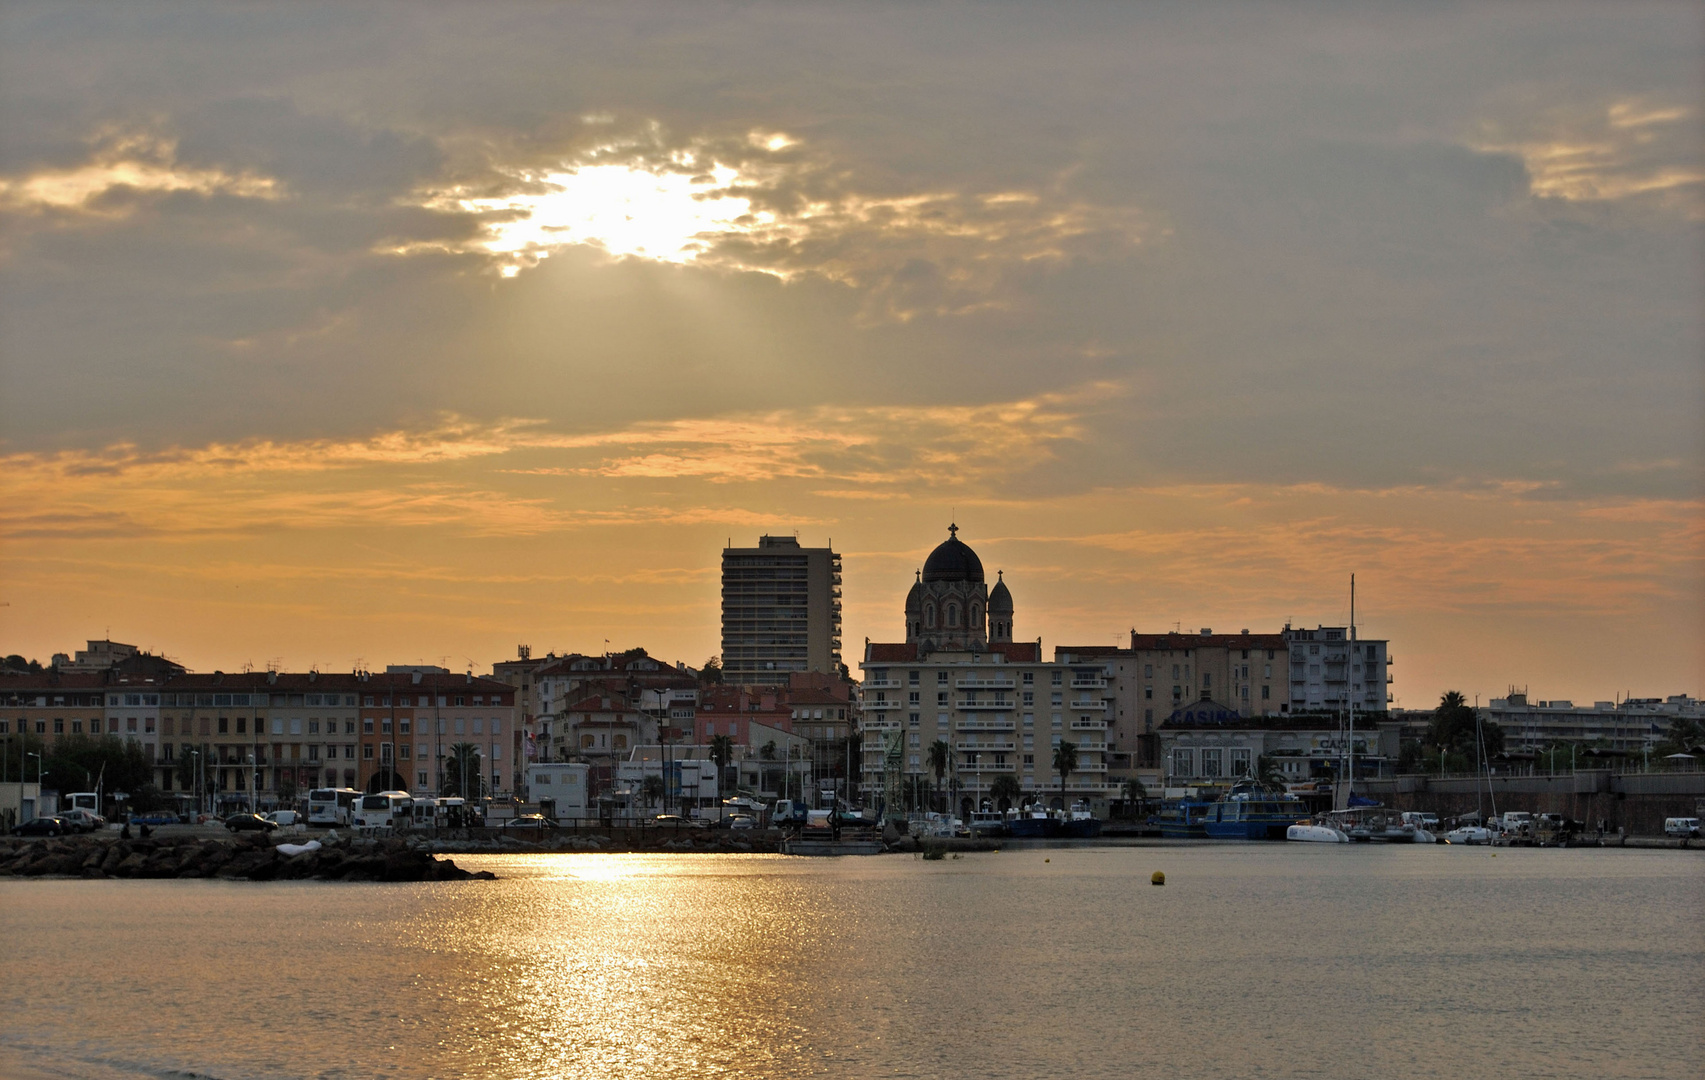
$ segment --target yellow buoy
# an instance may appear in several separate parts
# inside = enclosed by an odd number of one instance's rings
[[[1164,886],[1165,882],[1165,874],[1160,871],[1156,871],[1151,876],[1151,884],[1157,886]]]
[[[1047,863],[1051,862],[1051,858],[1045,858],[1045,863]]]

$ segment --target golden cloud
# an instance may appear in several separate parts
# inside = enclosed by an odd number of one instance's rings
[[[176,141],[143,133],[127,133],[109,130],[98,133],[90,160],[74,168],[38,170],[18,177],[0,177],[0,208],[33,212],[66,212],[95,217],[123,217],[135,210],[135,203],[118,197],[127,194],[167,194],[185,192],[203,196],[224,195],[260,199],[279,199],[285,194],[278,180],[248,171],[232,172],[219,168],[189,166],[176,161]]]
[[[1658,105],[1639,99],[1626,99],[1593,109],[1556,108],[1512,122],[1485,121],[1471,145],[1482,152],[1514,154],[1523,161],[1529,176],[1530,192],[1536,196],[1574,202],[1612,202],[1640,197],[1695,218],[1705,215],[1705,166],[1699,161],[1693,108],[1673,105]]]
[[[378,247],[384,254],[471,253],[486,258],[507,277],[570,245],[594,246],[613,255],[768,274],[786,281],[811,275],[870,291],[878,299],[870,311],[903,320],[920,313],[959,314],[997,303],[990,295],[1012,269],[1127,249],[1140,241],[1144,223],[1136,210],[1098,206],[1051,191],[1010,190],[986,192],[941,190],[882,195],[861,189],[847,170],[783,132],[755,132],[738,139],[701,139],[671,148],[655,124],[646,137],[602,142],[559,163],[533,168],[499,168],[483,182],[422,190],[413,201],[434,211],[478,217],[481,231],[468,242],[391,240]]]

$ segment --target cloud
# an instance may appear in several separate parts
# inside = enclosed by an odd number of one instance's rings
[[[868,291],[873,299],[866,312],[903,321],[921,313],[960,314],[997,304],[1002,278],[1019,269],[1126,251],[1140,242],[1144,223],[1135,209],[1093,205],[1056,190],[947,188],[880,193],[840,164],[785,132],[753,130],[741,137],[672,142],[656,124],[644,135],[599,143],[535,168],[495,165],[481,180],[421,190],[416,203],[439,213],[477,218],[479,230],[471,240],[392,240],[377,249],[395,255],[443,252],[479,255],[510,277],[570,245],[593,246],[616,256],[768,274],[784,281],[813,276]]]
[[[1527,170],[1532,195],[1571,202],[1612,202],[1640,200],[1696,218],[1705,217],[1705,167],[1697,145],[1698,127],[1694,108],[1628,98],[1592,108],[1554,107],[1513,120],[1484,120],[1471,146],[1480,152],[1510,154],[1521,158]]]
[[[257,199],[276,199],[284,197],[284,187],[274,178],[247,171],[231,172],[219,167],[195,166],[177,162],[177,141],[153,134],[105,129],[92,138],[93,152],[85,163],[69,168],[43,168],[20,176],[0,177],[0,208],[37,213],[56,212],[103,218],[124,217],[136,209],[138,196],[188,193],[205,197],[220,195]]]

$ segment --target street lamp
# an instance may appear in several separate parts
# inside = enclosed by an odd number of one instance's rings
[[[34,757],[37,761],[37,785],[39,790],[41,784],[42,772],[42,754],[30,752],[24,755],[26,759]]]

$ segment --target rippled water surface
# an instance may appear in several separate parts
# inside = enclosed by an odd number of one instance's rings
[[[5,978],[0,993],[0,1076],[109,1078],[192,1073],[225,1079],[296,1077],[1255,1077],[1679,1077],[1700,1075],[1705,965],[1705,858],[1695,853],[1204,844],[1196,846],[1011,850],[931,863],[903,856],[817,860],[764,856],[537,855],[458,858],[504,876],[498,883],[361,884],[5,880],[0,886]]]

